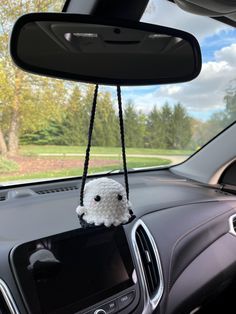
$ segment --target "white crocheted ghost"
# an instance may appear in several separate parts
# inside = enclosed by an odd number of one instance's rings
[[[109,227],[112,225],[117,226],[124,223],[127,223],[131,217],[130,210],[131,212],[131,203],[127,199],[126,192],[123,186],[119,183],[111,179],[105,178],[100,178],[88,182],[85,186],[84,193],[83,206],[78,206],[76,210],[77,214],[86,222],[89,224],[93,224],[97,226],[102,225]]]

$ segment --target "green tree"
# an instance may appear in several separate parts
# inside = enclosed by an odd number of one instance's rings
[[[127,147],[143,147],[144,145],[145,131],[145,125],[146,121],[143,116],[142,113],[136,111],[134,105],[130,100],[126,105],[124,111],[124,119],[125,129],[126,143]]]
[[[34,132],[27,133],[21,136],[20,139],[20,144],[29,145],[27,144],[46,145],[63,145],[65,144],[63,140],[63,126],[61,122],[55,121],[52,120],[47,127],[47,128]]]
[[[225,104],[226,105],[225,110],[226,117],[225,118],[225,126],[235,121],[236,119],[236,79],[235,79],[231,81],[227,89],[226,90],[226,94],[224,98]]]
[[[164,137],[163,128],[161,122],[161,115],[159,110],[158,112],[157,106],[154,106],[150,113],[148,114],[147,121],[147,132],[148,146],[152,148],[162,148],[164,145]]]
[[[78,85],[76,85],[69,99],[65,114],[63,119],[62,126],[62,132],[61,143],[65,145],[85,145],[86,139],[86,127],[88,124],[89,119],[88,117],[89,113],[89,109],[84,102],[81,91]]]
[[[29,113],[29,108],[31,108],[36,100],[38,105],[41,99],[47,105],[47,109],[46,113],[42,105],[38,110],[30,112],[37,117],[31,124],[32,125],[41,118],[45,121],[55,109],[50,106],[53,94],[48,98],[41,94],[42,99],[34,98],[37,89],[36,87],[39,82],[42,82],[42,79],[35,76],[29,75],[14,66],[8,52],[9,35],[13,24],[18,17],[25,13],[32,12],[47,11],[55,9],[62,5],[62,1],[58,0],[26,0],[22,1],[14,0],[1,0],[0,5],[0,58],[1,62],[0,81],[4,80],[5,75],[7,78],[5,84],[1,85],[0,96],[0,101],[4,103],[4,109],[0,109],[2,121],[7,121],[6,125],[1,125],[0,134],[1,142],[0,140],[1,153],[6,154],[5,150],[7,149],[9,155],[13,155],[17,153],[19,136],[22,130],[21,127],[26,124],[25,112]],[[49,79],[45,79],[43,84],[50,81]],[[34,82],[34,87],[31,87],[32,82]],[[45,101],[50,98],[50,102]],[[34,117],[31,115],[32,121]],[[55,89],[53,93],[55,94]]]
[[[173,148],[173,113],[168,103],[165,103],[162,108],[160,114],[161,132],[162,144],[162,148],[167,149]]]
[[[100,92],[98,96],[97,112],[96,115],[94,128],[93,139],[93,146],[116,146],[118,143],[119,128],[118,127],[118,118],[115,111],[112,101],[111,94],[108,92]]]
[[[191,123],[189,115],[187,113],[186,109],[179,103],[174,106],[172,119],[172,141],[171,148],[177,149],[181,149],[186,148],[186,147],[189,143],[191,139],[192,134],[191,129]]]

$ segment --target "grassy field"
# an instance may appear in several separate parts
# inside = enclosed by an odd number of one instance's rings
[[[27,146],[20,146],[19,155],[9,160],[4,159],[0,159],[0,182],[7,181],[11,181],[31,179],[54,178],[76,176],[81,176],[83,169],[85,147],[65,146],[42,146],[31,145]],[[134,148],[127,148],[127,161],[129,169],[136,168],[160,166],[181,162],[186,157],[194,152],[187,150],[164,150],[156,149]],[[91,174],[99,172],[104,172],[121,169],[123,168],[121,154],[121,149],[118,147],[91,147],[91,163],[89,167],[89,173]]]
[[[86,147],[70,146],[56,146],[50,145],[52,146],[44,145],[46,146],[32,145],[25,146],[21,146],[20,151],[21,154],[30,156],[42,154],[84,154],[86,150]],[[160,149],[138,148],[127,148],[126,151],[127,154],[152,155],[190,155],[194,152],[190,150],[168,150]],[[117,147],[91,147],[91,154],[114,154],[121,155],[121,148]]]
[[[49,171],[45,171],[37,172],[32,169],[31,173],[18,173],[13,168],[11,174],[9,172],[0,174],[0,182],[16,180],[33,179],[52,178],[67,177],[74,176],[78,176],[82,175],[83,168],[82,167],[75,168],[69,168],[57,169]],[[170,164],[170,160],[158,158],[127,158],[127,161],[129,169],[143,167],[148,167],[166,165]],[[89,167],[89,174],[93,174],[95,173],[121,169],[122,165],[121,161],[115,159],[113,164],[112,161],[108,166],[104,165],[99,167],[93,166]],[[81,166],[83,163],[83,158],[68,157],[67,159],[74,160],[81,160]],[[103,162],[104,160],[110,161],[109,158],[102,158]],[[96,157],[95,162],[100,160],[102,159]],[[58,157],[53,159],[58,161]],[[45,158],[41,158],[42,162]]]
[[[10,172],[17,171],[18,169],[18,164],[16,162],[9,160],[0,157],[0,174],[3,172]],[[1,179],[1,175],[0,176]]]

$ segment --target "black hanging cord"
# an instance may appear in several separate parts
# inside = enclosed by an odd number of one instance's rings
[[[90,119],[90,123],[88,133],[88,142],[87,146],[85,159],[83,173],[81,186],[80,193],[80,206],[83,206],[84,190],[85,185],[87,176],[89,163],[90,153],[91,144],[93,129],[95,117],[97,100],[98,90],[98,84],[96,84],[94,92],[94,95],[92,107]]]
[[[90,119],[90,123],[88,133],[88,142],[87,146],[83,173],[81,186],[80,193],[80,206],[83,206],[84,192],[85,185],[87,177],[89,162],[90,156],[90,152],[92,137],[93,130],[95,117],[98,91],[98,84],[97,84],[94,91],[94,95],[91,113]],[[120,134],[122,150],[123,167],[124,171],[124,178],[127,197],[128,201],[129,199],[129,192],[128,175],[126,159],[125,140],[123,114],[122,104],[121,93],[121,89],[119,85],[117,87],[117,94],[118,104],[119,114],[120,130]]]
[[[121,89],[119,85],[117,87],[117,94],[119,113],[120,131],[121,142],[122,150],[123,165],[124,173],[125,186],[126,190],[127,198],[129,201],[129,192],[128,175],[126,159],[125,141],[124,126],[123,115],[122,104],[121,93]]]

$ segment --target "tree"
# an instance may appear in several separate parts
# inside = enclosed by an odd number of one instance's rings
[[[236,119],[236,79],[235,79],[231,81],[227,89],[226,90],[226,94],[224,98],[225,104],[226,105],[225,110],[226,117],[225,118],[225,126],[235,121]]]
[[[152,148],[160,148],[164,146],[164,137],[163,130],[161,122],[161,116],[156,106],[154,106],[147,118],[147,132],[148,146]]]
[[[6,147],[9,155],[13,155],[17,153],[18,147],[18,141],[21,130],[21,127],[24,123],[24,113],[29,111],[23,108],[26,103],[26,99],[28,100],[33,90],[35,94],[37,89],[36,87],[37,83],[42,82],[42,79],[28,75],[13,65],[8,53],[8,46],[9,36],[13,24],[16,19],[23,14],[34,11],[46,11],[57,7],[63,1],[45,0],[26,0],[22,1],[14,0],[1,0],[0,5],[0,49],[1,71],[1,76],[0,80],[2,80],[2,76],[6,75],[7,79],[7,84],[2,85],[0,93],[1,101],[4,99],[4,108],[1,108],[2,119],[4,122],[8,120],[7,127],[5,124],[5,129],[0,128],[1,146],[1,152],[5,154]],[[43,110],[39,110],[35,113],[38,117],[37,122],[42,115],[44,118],[49,116],[47,111],[43,116]],[[33,105],[33,101],[27,102],[28,108]],[[43,83],[51,81],[49,79],[45,79]],[[38,97],[33,99],[39,103]],[[34,81],[34,87],[32,90],[31,85]],[[51,95],[50,100],[54,99]],[[38,116],[39,111],[42,114]],[[7,99],[3,98],[7,95]],[[45,100],[44,96],[42,99]]]
[[[0,154],[5,157],[7,153],[7,145],[5,139],[5,135],[4,130],[8,123],[8,119],[6,119],[7,115],[7,110],[8,112],[6,105],[9,100],[10,97],[12,97],[11,92],[12,92],[9,86],[9,84],[6,73],[4,71],[3,66],[1,61],[0,66]]]
[[[94,85],[88,85],[82,88],[78,85],[76,85],[73,90],[69,98],[61,125],[60,133],[61,135],[60,144],[67,145],[74,145],[83,146],[87,144],[87,137],[93,99],[94,93]],[[92,146],[114,146],[118,144],[119,137],[118,136],[118,121],[112,101],[110,93],[106,92],[100,91],[98,95],[97,103],[97,107],[94,125],[94,130],[92,140]]]
[[[81,91],[78,85],[76,85],[73,90],[71,95],[69,99],[65,114],[62,123],[62,131],[61,144],[68,145],[84,145],[86,140],[86,125],[88,125],[88,112],[89,110],[84,102]]]
[[[46,145],[64,145],[63,138],[63,126],[60,122],[52,120],[47,127],[47,128],[39,130],[40,131],[26,133],[20,137],[20,144],[29,145],[27,144]]]
[[[173,123],[172,130],[172,141],[171,148],[177,149],[181,149],[186,148],[187,144],[190,142],[192,134],[191,129],[191,125],[190,118],[187,113],[186,109],[179,103],[174,106],[172,119]]]
[[[126,139],[126,143],[127,147],[143,147],[144,145],[145,131],[145,124],[146,122],[141,113],[136,112],[136,111],[132,102],[130,101],[125,105],[124,116],[125,131]]]
[[[165,103],[162,108],[160,114],[161,132],[162,144],[162,148],[167,149],[173,148],[173,116],[171,108],[168,103]]]
[[[94,128],[93,139],[93,146],[116,146],[119,142],[119,129],[118,118],[115,111],[112,101],[111,94],[107,92],[100,92],[98,96],[97,112],[96,115]]]

